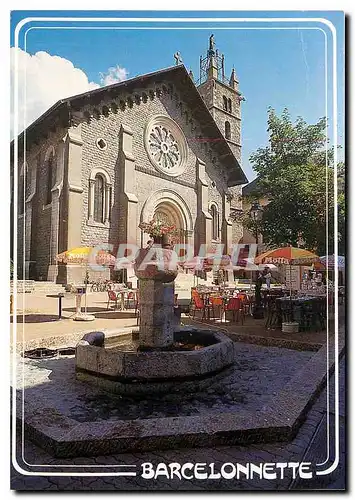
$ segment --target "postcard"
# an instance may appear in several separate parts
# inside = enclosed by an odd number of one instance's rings
[[[220,11],[16,11],[11,11],[11,213],[10,310],[11,332],[11,489],[18,491],[262,491],[345,490],[345,321],[346,281],[345,264],[344,45],[345,13],[338,11]]]

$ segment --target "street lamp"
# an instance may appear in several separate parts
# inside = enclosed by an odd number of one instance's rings
[[[258,246],[258,226],[262,219],[264,210],[258,201],[255,201],[252,205],[250,209],[250,216],[252,220],[254,223],[254,228],[255,232],[254,236],[255,236],[256,243]]]

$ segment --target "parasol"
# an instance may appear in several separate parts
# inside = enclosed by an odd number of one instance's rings
[[[290,266],[290,272],[291,270],[291,265],[302,266],[310,265],[319,261],[319,256],[307,250],[296,247],[289,246],[285,247],[282,247],[272,250],[267,251],[260,255],[255,258],[255,264],[286,264]],[[290,299],[292,294],[292,283],[290,278]],[[290,274],[291,277],[291,271]]]
[[[66,264],[74,264],[85,265],[86,273],[89,264],[96,266],[110,266],[114,265],[116,260],[114,256],[107,251],[96,247],[77,247],[72,249],[65,251],[61,253],[56,256],[56,261]],[[87,281],[85,278],[85,314],[87,311]]]
[[[333,268],[337,267],[342,269],[345,268],[345,257],[343,256],[338,255],[337,261],[337,265],[336,262],[335,255],[327,255],[329,256],[324,256],[320,257],[320,262],[325,266],[329,265],[328,266],[328,268]]]

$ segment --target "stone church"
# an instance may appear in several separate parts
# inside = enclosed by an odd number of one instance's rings
[[[93,246],[104,243],[132,243],[142,247],[149,237],[139,229],[139,223],[148,221],[155,217],[171,222],[181,231],[182,242],[191,244],[197,253],[201,244],[223,243],[225,253],[242,238],[242,228],[237,216],[242,210],[241,186],[248,182],[241,166],[241,94],[234,69],[227,80],[224,73],[224,56],[217,51],[212,34],[206,56],[200,58],[200,76],[197,82],[178,58],[175,66],[61,100],[30,125],[18,138],[18,250],[19,278],[23,271],[26,278],[64,283],[76,281],[78,269],[56,264],[57,253],[79,246]]]

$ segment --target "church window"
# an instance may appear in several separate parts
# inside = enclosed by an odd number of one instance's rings
[[[105,140],[101,138],[97,139],[96,143],[97,147],[101,150],[105,150],[107,148],[107,144]]]
[[[228,98],[228,110],[231,114],[232,110],[232,102],[230,98]]]
[[[227,111],[228,110],[228,106],[227,97],[225,96],[223,96],[223,109]]]
[[[46,171],[47,169],[47,176],[46,197],[46,203],[47,205],[51,203],[52,202],[52,198],[53,178],[53,171],[54,157],[53,153],[51,153],[47,161],[47,166]]]
[[[187,158],[187,143],[182,131],[176,123],[168,117],[164,115],[157,115],[150,120],[146,127],[144,139],[147,152],[150,160],[156,169],[165,174],[172,176],[178,176],[185,170]]]
[[[231,139],[231,128],[230,123],[231,122],[227,121],[225,123],[225,138],[227,139]]]
[[[88,221],[89,225],[93,223],[104,224],[108,223],[110,221],[112,198],[112,184],[111,179],[108,173],[104,168],[98,167],[92,169],[89,179],[89,190]]]
[[[101,174],[97,174],[95,178],[94,197],[94,222],[104,223],[104,179]]]
[[[212,217],[212,238],[213,240],[217,240],[218,238],[219,229],[218,218],[218,210],[215,204],[212,204],[210,207],[210,213]]]

